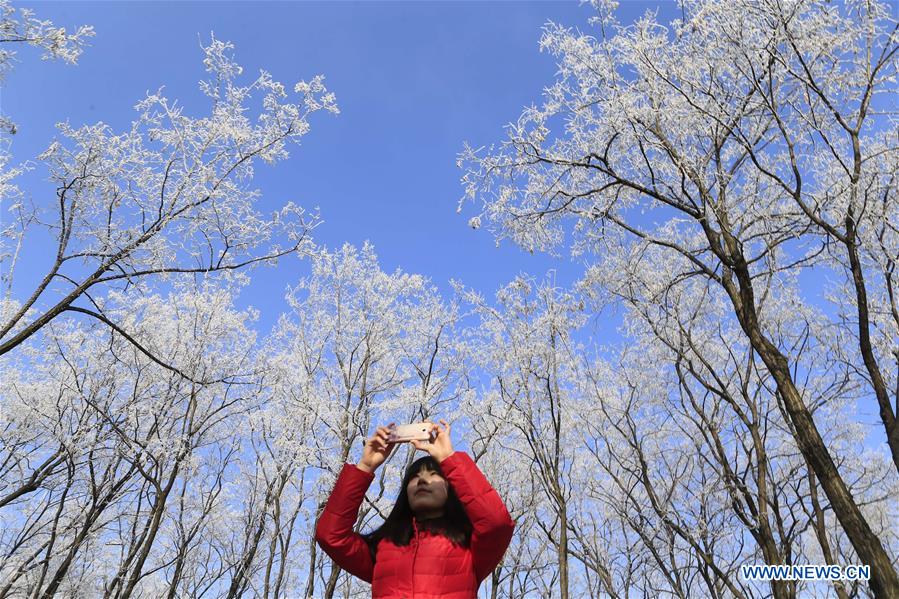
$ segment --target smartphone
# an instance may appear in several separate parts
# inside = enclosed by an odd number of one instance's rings
[[[391,443],[397,443],[406,442],[414,440],[419,440],[421,441],[430,440],[432,425],[431,423],[420,422],[402,425],[391,425],[388,440]]]

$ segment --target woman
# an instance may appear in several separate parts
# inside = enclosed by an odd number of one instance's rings
[[[441,425],[432,424],[432,441],[411,441],[415,448],[430,454],[413,463],[407,471],[393,509],[381,527],[364,536],[353,531],[360,505],[377,469],[391,453],[395,444],[389,442],[389,428],[381,427],[367,440],[359,464],[344,466],[317,525],[316,540],[327,554],[343,569],[372,585],[372,599],[475,599],[479,585],[496,567],[510,542],[514,525],[500,497],[467,454],[453,450],[450,438],[450,426],[441,419]]]

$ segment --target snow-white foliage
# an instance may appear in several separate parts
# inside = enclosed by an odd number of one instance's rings
[[[309,116],[318,111],[337,112],[334,96],[326,90],[321,76],[296,84],[293,96],[264,70],[244,84],[241,67],[233,60],[231,44],[213,38],[204,49],[207,78],[199,83],[210,103],[208,114],[196,117],[158,90],[136,104],[137,118],[126,132],[116,132],[103,122],[77,127],[64,122],[58,125],[60,136],[37,158],[46,168],[57,195],[53,202],[23,211],[17,203],[7,209],[12,234],[0,238],[4,272],[13,271],[13,249],[33,226],[44,226],[55,241],[45,276],[15,311],[5,311],[0,328],[0,354],[9,351],[88,293],[95,295],[111,287],[140,287],[155,278],[216,273],[239,278],[245,267],[274,262],[281,256],[306,253],[312,248],[309,234],[318,217],[289,201],[272,211],[260,209],[260,193],[251,186],[256,160],[272,163],[288,158],[288,146],[309,132]],[[7,176],[0,183],[11,186]]]
[[[48,20],[37,19],[33,10],[13,7],[9,0],[0,0],[0,85],[11,70],[16,59],[15,44],[29,45],[42,49],[41,60],[51,60],[58,59],[70,64],[76,64],[89,38],[94,35],[93,27],[85,25],[80,26],[73,32],[68,32],[65,27],[58,27]],[[0,113],[0,134],[15,134],[16,128],[15,121],[5,114]],[[0,183],[0,198],[5,198],[5,188]],[[0,164],[0,170],[5,165]]]
[[[88,25],[79,26],[74,32],[68,32],[65,27],[54,26],[49,20],[38,19],[33,10],[13,7],[9,0],[3,0],[0,4],[0,43],[6,44],[0,49],[0,77],[12,67],[15,55],[12,44],[23,43],[43,49],[41,59],[46,60],[58,59],[74,65],[84,50],[86,39],[94,35],[93,27]]]

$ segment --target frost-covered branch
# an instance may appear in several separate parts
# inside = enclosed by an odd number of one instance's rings
[[[238,83],[243,69],[231,58],[231,45],[214,39],[205,49],[205,65],[210,77],[199,85],[212,104],[207,117],[187,117],[181,107],[158,92],[137,103],[138,116],[129,131],[119,134],[103,123],[75,128],[63,123],[59,127],[62,139],[56,141],[38,158],[45,163],[57,188],[55,206],[43,206],[42,221],[57,241],[53,261],[31,294],[16,305],[6,302],[0,327],[0,354],[8,352],[33,335],[89,290],[112,285],[143,286],[145,279],[190,274],[230,273],[257,264],[272,263],[289,254],[304,255],[312,246],[309,236],[319,217],[290,203],[268,216],[258,211],[259,192],[251,188],[254,161],[276,162],[288,158],[288,147],[308,132],[310,115],[320,110],[337,113],[334,96],[325,89],[321,76],[294,86],[294,102],[284,87],[263,71],[246,85]],[[255,116],[249,105],[254,98],[262,104]]]

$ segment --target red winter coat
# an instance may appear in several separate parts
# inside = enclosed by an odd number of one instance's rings
[[[342,568],[357,577],[372,584],[372,599],[475,599],[480,582],[490,574],[499,562],[510,542],[514,525],[502,500],[467,454],[457,451],[443,461],[440,467],[446,479],[460,500],[473,526],[469,547],[456,546],[444,536],[416,529],[408,546],[397,546],[388,539],[379,541],[374,564],[368,546],[361,536],[352,530],[365,494],[375,476],[349,464],[344,466],[317,525],[316,539],[325,552]]]

